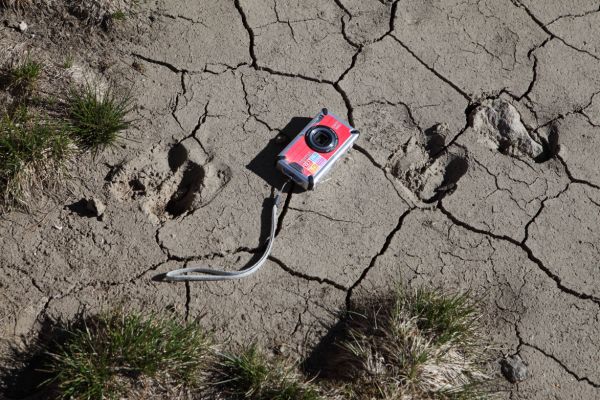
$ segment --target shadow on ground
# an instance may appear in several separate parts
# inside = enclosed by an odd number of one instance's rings
[[[43,383],[53,377],[44,370],[51,360],[49,353],[57,350],[67,337],[67,324],[52,321],[46,318],[42,323],[36,338],[28,341],[28,345],[23,348],[13,346],[7,359],[3,360],[2,367],[0,371],[0,398],[11,399],[25,399],[32,400],[53,398],[57,394],[50,386],[42,387]],[[74,327],[84,323],[83,317],[80,315],[75,318]]]
[[[276,157],[287,145],[313,118],[303,117],[293,117],[288,123],[277,135],[268,142],[266,147],[261,151],[257,155],[247,166],[248,169],[260,177],[272,187],[279,188],[282,186],[286,179],[283,174],[276,170]]]

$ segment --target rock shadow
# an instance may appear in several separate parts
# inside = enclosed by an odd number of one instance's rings
[[[64,207],[72,212],[82,217],[92,218],[97,217],[96,213],[88,207],[88,201],[84,198]]]
[[[552,159],[556,157],[560,149],[559,140],[559,128],[557,123],[553,123],[548,128],[546,137],[540,135],[540,141],[543,148],[543,152],[537,157],[533,159],[537,163],[543,163]]]

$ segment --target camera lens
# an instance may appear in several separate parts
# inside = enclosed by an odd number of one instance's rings
[[[329,136],[322,132],[319,132],[315,134],[314,140],[317,145],[321,146],[325,146],[329,144],[331,140],[331,139]]]
[[[309,147],[318,152],[325,153],[331,152],[336,148],[338,143],[338,139],[337,135],[331,128],[324,126],[315,126],[309,130],[309,131],[306,135],[306,139]]]

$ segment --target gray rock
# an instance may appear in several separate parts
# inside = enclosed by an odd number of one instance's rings
[[[522,360],[519,355],[515,355],[510,357],[506,358],[501,361],[501,371],[505,378],[512,383],[515,383],[523,381],[528,378],[528,372],[527,367]]]

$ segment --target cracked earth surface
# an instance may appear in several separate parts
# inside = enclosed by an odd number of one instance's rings
[[[388,289],[393,281],[468,289],[481,296],[490,316],[489,333],[508,355],[518,353],[529,366],[530,378],[501,394],[514,399],[600,399],[600,164],[596,154],[600,141],[600,5],[597,1],[483,0],[418,2],[338,0],[300,2],[277,0],[237,0],[233,1],[153,1],[139,18],[149,27],[140,42],[121,44],[121,64],[141,63],[144,71],[131,76],[139,100],[132,142],[105,155],[96,168],[78,167],[80,181],[64,204],[57,204],[41,217],[10,213],[0,222],[0,342],[4,347],[33,333],[45,318],[67,320],[82,310],[95,311],[120,303],[157,311],[172,310],[188,318],[200,318],[219,335],[236,343],[252,340],[275,346],[286,343],[299,353],[317,343],[334,321],[336,311],[364,296]],[[230,268],[254,261],[268,232],[270,186],[283,183],[271,165],[282,146],[274,139],[294,117],[310,117],[325,106],[347,119],[363,132],[355,148],[314,192],[293,191],[285,201],[272,257],[259,273],[240,282],[172,284],[151,280],[157,274],[201,262]],[[100,197],[108,206],[103,221],[77,215],[65,206],[83,197]]]

